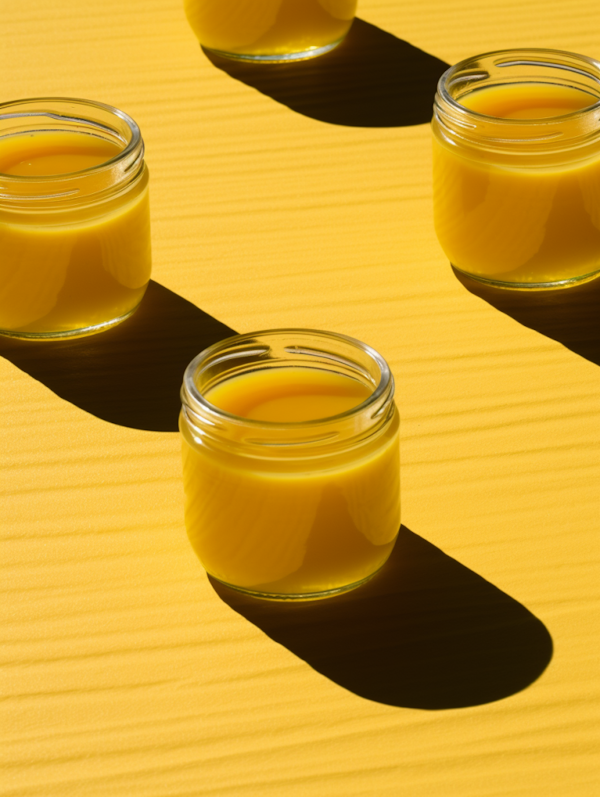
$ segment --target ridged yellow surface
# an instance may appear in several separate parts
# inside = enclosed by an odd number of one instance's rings
[[[365,61],[357,101],[335,89],[320,103],[319,84],[294,74],[296,93],[244,71],[228,74],[205,57],[190,31],[179,0],[79,3],[75,0],[2,0],[2,100],[59,95],[97,99],[123,108],[142,126],[150,171],[155,282],[137,336],[124,329],[75,348],[0,345],[2,472],[2,702],[0,726],[2,797],[156,797],[183,795],[318,797],[586,797],[598,794],[597,744],[598,690],[599,361],[597,287],[540,302],[474,294],[454,276],[436,241],[432,227],[430,133],[419,98],[408,90],[422,63],[440,65],[396,42],[396,37],[447,63],[480,52],[514,46],[556,47],[599,57],[600,9],[596,0],[398,3],[394,0],[360,0],[355,44]],[[220,334],[281,326],[317,327],[354,335],[382,351],[396,375],[402,424],[403,540],[393,567],[360,598],[288,613],[254,607],[215,590],[200,567],[184,532],[179,439],[172,429],[172,384],[160,395],[170,363],[184,360]],[[359,50],[369,35],[380,47]],[[368,59],[386,58],[379,72]]]

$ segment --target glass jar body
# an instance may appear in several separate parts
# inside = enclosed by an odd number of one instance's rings
[[[10,149],[27,153],[28,140],[34,142],[35,155],[43,165],[44,158],[58,158],[68,166],[70,156],[76,168],[87,157],[70,153],[69,148],[109,147],[114,156],[102,163],[66,173],[33,175],[0,173],[0,239],[3,247],[0,262],[0,333],[23,338],[56,338],[81,336],[99,332],[124,320],[137,308],[146,290],[151,270],[150,217],[148,191],[149,174],[143,159],[144,147],[138,126],[128,116],[111,107],[87,101],[51,98],[8,103],[0,107],[0,157]]]
[[[184,382],[180,425],[182,440],[186,527],[194,550],[210,575],[229,586],[259,597],[275,599],[311,599],[329,596],[358,586],[379,570],[391,553],[400,527],[399,458],[399,416],[393,401],[393,381],[384,360],[367,348],[341,336],[301,330],[281,330],[232,338],[207,350],[189,365]],[[297,423],[267,423],[229,415],[197,397],[228,380],[247,374],[291,368],[316,369],[320,372],[341,374],[371,387],[373,392],[366,402],[338,416]]]
[[[433,148],[434,223],[438,239],[452,266],[472,277],[504,288],[560,288],[594,277],[600,270],[600,64],[582,56],[554,51],[529,50],[494,53],[470,59],[454,66],[440,79],[434,107]],[[503,92],[510,102],[510,92],[574,92],[574,96],[589,97],[589,105],[575,111],[532,118],[501,118],[479,113],[466,106],[489,91]]]
[[[332,49],[344,39],[355,16],[357,0],[241,0],[188,0],[184,0],[184,7],[190,24],[203,48],[222,56],[251,61],[278,62],[313,57],[324,53]]]

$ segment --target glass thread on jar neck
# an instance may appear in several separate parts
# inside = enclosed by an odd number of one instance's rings
[[[114,107],[94,101],[70,98],[52,97],[12,101],[0,105],[0,138],[36,133],[66,132],[94,136],[122,147],[120,151],[105,162],[78,171],[53,175],[11,175],[0,172],[0,206],[8,207],[12,205],[29,211],[68,209],[82,203],[91,204],[111,199],[128,188],[141,176],[144,166],[144,143],[138,125],[129,115]]]
[[[434,104],[434,118],[442,135],[450,145],[455,142],[507,155],[550,155],[571,150],[585,158],[585,148],[600,141],[600,63],[588,57],[556,50],[530,49],[488,53],[465,60],[449,68],[440,78]],[[589,106],[563,114],[539,118],[504,118],[489,116],[470,109],[461,103],[460,98],[481,89],[532,83],[563,86],[587,93],[593,100]]]
[[[259,332],[230,338],[213,345],[197,356],[186,369],[181,392],[183,414],[192,433],[219,446],[246,447],[246,454],[272,458],[311,457],[333,454],[332,448],[363,444],[386,428],[394,413],[394,380],[386,361],[373,349],[350,337],[312,330],[282,329]],[[365,400],[341,414],[312,420],[285,423],[255,420],[233,415],[213,405],[203,394],[216,384],[256,370],[291,366],[334,370],[371,386],[374,390]],[[261,339],[274,345],[276,337],[305,337],[303,345],[287,345],[278,347],[278,353],[287,355],[286,360],[273,357],[273,346],[257,344]],[[363,362],[323,348],[327,344],[338,343],[362,356]],[[230,367],[219,375],[210,377],[210,369],[215,369],[227,362]],[[318,339],[321,348],[305,343],[308,336]],[[239,343],[239,349],[225,353],[226,348]],[[234,361],[242,359],[246,365],[233,366]],[[198,386],[198,377],[205,377],[205,384]],[[371,370],[366,366],[366,362],[372,363]]]

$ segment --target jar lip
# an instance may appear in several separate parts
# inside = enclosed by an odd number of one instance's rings
[[[387,391],[391,391],[389,398],[392,399],[394,394],[394,379],[386,360],[373,348],[355,338],[343,334],[304,328],[278,328],[235,335],[224,339],[208,347],[198,354],[189,364],[184,373],[182,389],[182,401],[185,406],[188,398],[195,402],[205,411],[215,418],[242,425],[255,430],[264,429],[274,431],[295,429],[299,430],[317,427],[324,427],[359,415],[378,402]],[[362,402],[341,413],[332,416],[302,421],[278,422],[252,419],[236,415],[218,407],[206,399],[197,387],[194,377],[201,362],[234,342],[250,341],[259,337],[263,338],[274,335],[300,335],[310,335],[326,340],[340,340],[350,344],[369,356],[379,366],[380,378],[373,392]],[[343,358],[332,354],[331,358],[342,362]],[[319,351],[322,356],[326,352]],[[314,367],[308,365],[300,367]]]
[[[131,132],[131,138],[124,148],[113,157],[97,165],[73,172],[64,172],[48,175],[12,175],[0,171],[0,177],[15,183],[20,183],[24,185],[36,183],[51,183],[64,178],[82,177],[97,174],[114,166],[127,158],[141,146],[143,155],[143,142],[140,129],[136,122],[125,112],[111,105],[96,101],[78,98],[60,97],[35,97],[0,103],[0,119],[36,117],[46,117],[59,120],[64,119],[70,121],[84,121],[92,124],[96,127],[114,133],[115,131],[100,122],[85,118],[56,113],[49,110],[26,111],[24,106],[37,103],[65,103],[83,108],[99,109],[121,119],[127,126]],[[23,107],[23,111],[10,113],[10,108]]]
[[[504,67],[518,65],[547,66],[585,75],[590,78],[589,72],[560,64],[551,64],[540,60],[536,60],[534,56],[561,57],[578,61],[590,66],[596,71],[600,91],[600,62],[590,57],[567,51],[545,48],[518,48],[514,49],[493,51],[469,57],[458,62],[447,69],[439,79],[437,89],[438,95],[456,111],[479,119],[513,127],[530,127],[534,125],[545,125],[562,120],[570,120],[600,109],[600,97],[589,106],[563,114],[557,114],[550,117],[511,119],[484,114],[467,107],[452,97],[448,89],[449,82],[456,73],[484,59],[511,58],[500,63],[496,61],[495,65]],[[475,71],[464,79],[469,79],[476,75]]]

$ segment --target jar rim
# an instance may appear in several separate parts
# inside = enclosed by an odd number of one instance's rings
[[[57,114],[49,110],[27,111],[7,113],[11,108],[22,107],[37,103],[63,103],[82,108],[91,108],[103,111],[122,120],[131,132],[131,137],[123,149],[118,152],[115,156],[99,164],[72,172],[63,172],[47,175],[12,175],[0,171],[0,176],[3,180],[7,179],[15,184],[52,183],[64,179],[79,178],[95,174],[114,167],[131,156],[140,146],[142,158],[144,146],[139,126],[127,113],[109,104],[87,99],[63,97],[35,97],[0,103],[0,121],[4,119],[38,117],[47,117],[58,120],[62,119],[73,122],[81,121],[112,133],[116,131],[98,121],[88,118]],[[134,160],[139,161],[139,156]]]
[[[536,55],[539,59],[543,56],[568,59],[590,66],[596,73],[596,79],[600,93],[600,62],[587,56],[567,51],[547,48],[516,48],[488,52],[466,58],[449,67],[439,79],[437,89],[438,95],[454,110],[485,121],[493,120],[494,123],[514,127],[530,127],[536,125],[545,125],[562,120],[570,120],[600,109],[600,94],[597,101],[583,108],[563,114],[557,114],[549,117],[531,118],[506,118],[487,115],[471,109],[462,104],[451,95],[448,87],[451,80],[457,73],[484,59],[494,59],[511,57],[511,61],[495,62],[495,66],[507,66],[526,65],[558,68],[588,77],[594,76],[586,71],[562,64],[553,64],[534,59]],[[472,73],[469,77],[475,77],[477,73]],[[481,73],[482,77],[489,76]]]
[[[208,347],[198,354],[189,364],[184,373],[182,388],[182,404],[187,407],[190,399],[216,420],[221,420],[245,426],[254,430],[262,429],[271,431],[298,430],[320,427],[350,419],[361,414],[378,403],[385,394],[389,392],[387,404],[394,398],[394,379],[386,360],[372,347],[355,338],[343,334],[304,328],[277,328],[230,336]],[[196,384],[195,377],[200,365],[211,357],[232,344],[277,335],[300,335],[313,335],[324,340],[341,341],[349,344],[368,356],[379,368],[379,380],[373,391],[366,399],[342,413],[310,420],[282,422],[251,419],[228,412],[213,404],[203,395]],[[321,351],[312,351],[307,349],[305,353],[317,353],[340,363],[345,361],[341,357]],[[301,348],[295,347],[299,353],[303,353]],[[359,364],[353,363],[357,370]],[[308,365],[303,367],[317,367]]]

